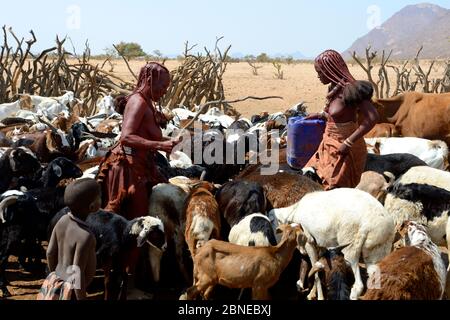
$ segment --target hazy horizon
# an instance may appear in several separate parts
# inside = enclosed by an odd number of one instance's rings
[[[203,0],[167,0],[163,2],[130,0],[126,2],[117,0],[77,1],[57,1],[42,0],[37,2],[16,1],[4,3],[0,16],[0,25],[11,26],[18,37],[30,38],[29,29],[34,30],[38,41],[32,48],[37,51],[52,47],[57,33],[60,37],[69,36],[78,52],[82,51],[88,38],[92,54],[103,54],[105,48],[122,41],[139,43],[147,54],[159,49],[164,55],[175,56],[182,53],[186,40],[191,44],[197,44],[198,51],[203,51],[204,46],[212,50],[217,37],[224,37],[220,44],[222,49],[232,44],[231,54],[250,54],[257,55],[264,52],[270,55],[284,55],[301,54],[309,58],[314,57],[322,51],[331,48],[342,51],[351,46],[354,41],[363,36],[407,5],[423,3],[423,1],[400,0],[396,1],[342,0],[336,3],[325,0],[308,1],[268,0],[227,1],[225,7],[223,2]],[[428,2],[446,8],[450,8],[450,0],[438,0]],[[67,42],[66,47],[71,49],[71,43]]]

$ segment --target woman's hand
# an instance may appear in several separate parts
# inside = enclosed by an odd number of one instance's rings
[[[321,114],[319,113],[312,113],[310,114],[304,118],[304,120],[308,120],[319,119],[321,118]]]
[[[178,137],[178,138],[167,140],[160,142],[160,145],[159,150],[165,152],[169,154],[171,153],[174,147],[182,141],[182,137]]]
[[[326,120],[326,116],[325,116],[324,112],[319,112],[321,113],[313,113],[305,117],[304,120],[312,120],[317,119]]]
[[[338,154],[342,156],[347,156],[349,153],[351,148],[347,145],[344,143],[342,143],[338,150]]]

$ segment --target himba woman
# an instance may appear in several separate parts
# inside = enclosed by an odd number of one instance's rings
[[[123,113],[123,121],[120,141],[108,153],[100,166],[97,179],[102,188],[103,200],[103,208],[121,215],[129,220],[142,216],[148,215],[149,195],[153,186],[164,181],[156,168],[154,156],[158,150],[169,153],[180,140],[168,140],[163,138],[161,128],[167,120],[162,112],[158,111],[155,105],[166,92],[170,84],[170,74],[167,68],[157,62],[149,62],[140,71],[136,88],[131,95],[116,99],[116,109],[119,113]],[[139,250],[133,250],[127,259],[129,272],[133,273],[139,254]]]
[[[367,153],[364,137],[375,125],[379,118],[378,112],[371,102],[373,91],[372,85],[366,81],[356,81],[350,72],[342,56],[334,50],[327,50],[319,55],[315,61],[315,68],[322,83],[329,86],[326,105],[322,112],[309,115],[306,119],[323,119],[327,122],[322,141],[315,155],[311,158],[302,171],[305,174],[313,169],[326,191],[336,188],[355,188],[359,182],[366,163]],[[362,117],[358,120],[358,112]]]

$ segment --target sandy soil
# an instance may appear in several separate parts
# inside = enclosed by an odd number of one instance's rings
[[[275,79],[275,67],[270,63],[257,64],[262,66],[257,77],[252,74],[252,68],[245,62],[229,63],[224,76],[225,97],[230,100],[249,96],[269,96],[274,95],[283,97],[283,100],[249,101],[235,104],[235,108],[246,118],[264,111],[271,112],[283,111],[300,102],[305,102],[310,112],[321,110],[324,104],[327,88],[318,79],[312,62],[306,62],[289,64],[283,64],[284,80]],[[114,60],[114,74],[130,82],[135,82],[124,62],[120,60]],[[358,79],[364,80],[368,77],[359,65],[350,63],[349,67],[352,74]],[[443,67],[439,62],[431,72],[430,78],[439,77],[443,74]],[[133,61],[129,64],[134,72],[138,72],[144,61]],[[180,62],[173,60],[165,62],[168,69],[172,70],[179,66]],[[390,82],[395,84],[395,74],[392,69],[388,69]],[[429,62],[423,60],[421,64],[424,70],[428,71]],[[378,79],[378,69],[376,66],[372,73],[376,82]],[[109,66],[105,65],[105,70],[109,72]],[[399,65],[397,62],[392,65]]]

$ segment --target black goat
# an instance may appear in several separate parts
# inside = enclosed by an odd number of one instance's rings
[[[128,254],[137,247],[142,247],[146,242],[149,246],[149,258],[155,282],[159,280],[160,266],[160,261],[162,253],[165,249],[166,243],[163,224],[161,220],[157,218],[148,216],[136,218],[130,221],[121,216],[114,213],[103,211],[98,211],[100,212],[89,215],[86,221],[96,238],[96,245],[97,265],[103,269],[105,274],[105,300],[115,299],[118,293],[119,299],[126,299],[127,279]],[[63,208],[51,221],[49,227],[49,234],[60,218],[68,213],[68,208]],[[119,293],[119,288],[121,282],[122,286]]]
[[[417,166],[427,166],[427,164],[423,161],[417,157],[411,154],[398,154],[380,155],[372,154],[368,154],[366,164],[365,171],[374,171],[382,175],[387,171],[393,174],[397,178],[406,172],[411,168]]]
[[[247,181],[233,181],[223,185],[217,192],[215,196],[221,212],[222,224],[222,238],[227,240],[230,229],[245,217],[254,213],[266,213],[266,201],[263,188],[259,183]]]
[[[36,171],[32,179],[24,177],[20,178],[18,183],[20,187],[24,187],[28,189],[43,188],[53,188],[57,186],[59,182],[65,179],[77,178],[81,177],[83,173],[79,167],[75,163],[68,159],[63,157],[59,157],[51,161],[47,166],[40,169],[41,170]]]
[[[38,160],[33,156],[21,148],[12,148],[14,149],[7,150],[4,155],[0,159],[0,193],[2,193],[9,189],[14,178],[18,178],[21,176],[30,176],[36,172],[40,168],[40,164]]]

